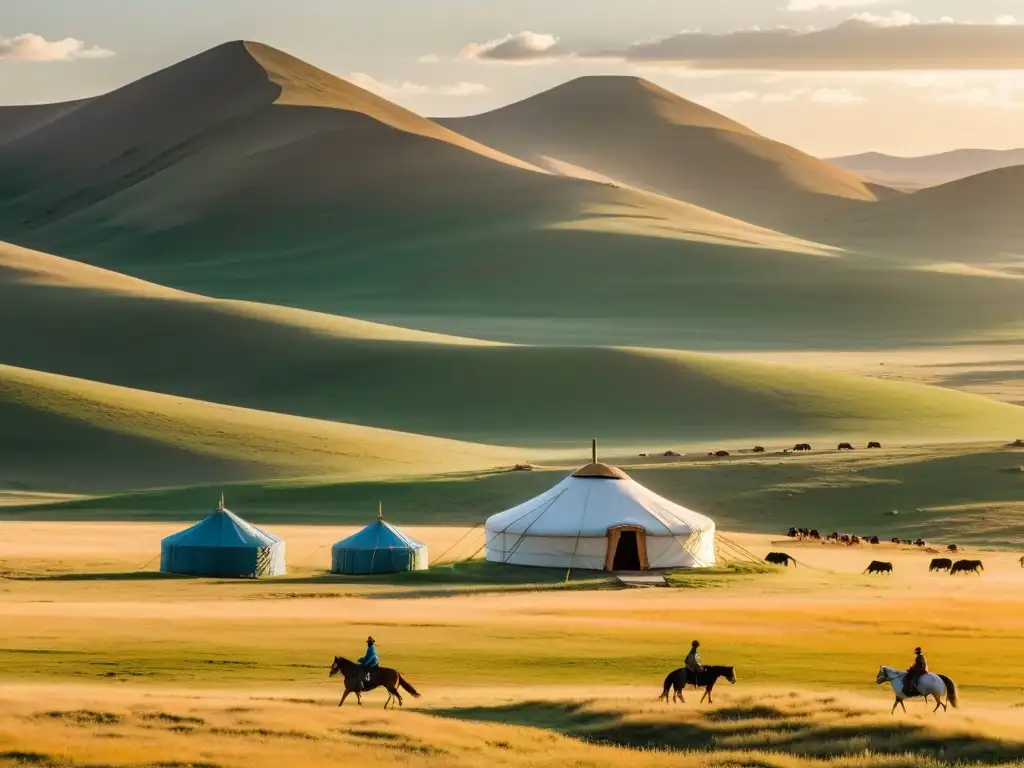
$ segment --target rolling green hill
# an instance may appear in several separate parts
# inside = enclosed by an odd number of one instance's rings
[[[0,247],[0,363],[110,384],[272,412],[501,445],[576,446],[595,435],[618,445],[829,436],[850,439],[971,439],[1003,436],[1024,425],[1024,409],[948,390],[732,359],[724,356],[634,348],[501,345],[413,331],[300,310],[200,297],[42,253]]]
[[[0,365],[0,422],[3,426],[3,439],[0,443],[0,488],[83,492],[258,478],[334,474],[356,477],[486,468],[509,460],[513,451],[235,407],[170,396]]]

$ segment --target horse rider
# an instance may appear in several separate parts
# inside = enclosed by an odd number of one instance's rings
[[[915,649],[915,659],[913,665],[908,669],[904,687],[908,693],[914,693],[918,692],[917,686],[918,682],[923,675],[928,673],[927,661],[920,646]]]
[[[698,675],[703,672],[703,667],[700,662],[699,653],[700,641],[694,640],[691,645],[691,649],[686,657],[684,664],[686,669],[693,675],[694,685],[696,686],[699,678]]]
[[[375,648],[375,639],[371,636],[367,638],[367,649],[365,655],[357,661],[361,668],[357,677],[358,687],[357,691],[363,691],[366,684],[370,682],[372,672],[371,670],[379,666],[379,662]]]

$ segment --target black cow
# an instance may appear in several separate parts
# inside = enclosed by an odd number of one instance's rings
[[[769,552],[765,558],[765,562],[772,564],[788,567],[791,561],[795,567],[797,564],[796,559],[786,553],[778,552]]]
[[[877,545],[881,542],[877,536],[873,536],[869,538],[869,543],[873,545]]]
[[[898,538],[892,538],[890,542],[897,545],[901,544],[901,540]]]
[[[979,575],[984,568],[981,560],[959,560],[953,564],[950,570],[950,574],[962,573],[975,573]]]
[[[918,539],[914,541],[914,546],[920,547],[924,547],[926,546],[926,542],[922,539]]]
[[[947,551],[952,552],[958,552],[959,550],[958,546],[955,544],[949,544],[947,547]]]
[[[841,451],[846,450],[851,451],[855,450],[852,444],[847,442],[843,442],[838,445],[837,450]]]
[[[754,453],[763,453],[766,451],[765,450],[764,446],[756,446],[752,449]]]
[[[866,569],[864,573],[872,574],[881,573],[892,574],[893,570],[893,566],[891,562],[872,561]]]
[[[953,565],[952,559],[947,558],[936,558],[932,560],[929,568],[929,572],[938,571],[950,571]]]
[[[872,441],[868,443],[867,449],[881,449],[883,445],[879,442],[875,441]]]
[[[811,529],[808,534],[807,537],[812,540],[821,540],[820,532],[816,529]]]
[[[795,527],[791,527],[787,534],[788,537],[795,538],[799,536],[799,530]]]

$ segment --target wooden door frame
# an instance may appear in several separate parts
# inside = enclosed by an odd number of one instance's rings
[[[640,526],[630,525],[621,525],[607,528],[608,543],[604,570],[609,571],[613,570],[614,559],[622,532],[632,532],[636,534],[637,548],[641,570],[645,571],[650,569],[646,543],[646,529]]]

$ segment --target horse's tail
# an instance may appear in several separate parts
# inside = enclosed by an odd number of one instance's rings
[[[667,700],[669,695],[670,689],[672,685],[674,672],[667,674],[664,682],[663,691],[659,699],[663,699]]]
[[[959,701],[956,686],[952,679],[944,675],[938,675],[946,687],[948,702],[955,708],[957,708]]]
[[[400,673],[398,683],[401,688],[415,697],[420,697],[419,693]]]

